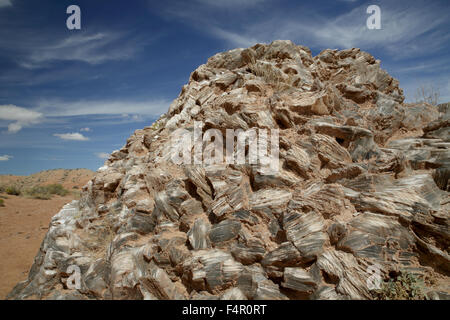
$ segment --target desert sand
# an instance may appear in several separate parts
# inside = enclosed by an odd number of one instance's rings
[[[0,299],[5,299],[6,296],[18,282],[26,279],[34,258],[47,231],[52,217],[67,203],[75,199],[76,195],[71,192],[68,196],[54,196],[49,200],[40,200],[3,194],[0,195],[4,201],[5,206],[0,208]],[[7,184],[13,183],[30,185],[60,183],[69,191],[80,189],[92,176],[93,172],[84,169],[70,170],[59,169],[44,171],[27,177],[7,175],[0,176],[0,183]]]

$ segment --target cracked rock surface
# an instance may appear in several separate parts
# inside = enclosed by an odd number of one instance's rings
[[[449,254],[450,164],[449,109],[423,104],[406,105],[397,80],[380,68],[380,61],[360,49],[326,50],[314,58],[308,48],[285,40],[217,54],[194,71],[167,113],[151,126],[135,132],[121,149],[113,153],[83,190],[81,199],[68,204],[54,217],[26,281],[16,284],[8,299],[373,299],[373,294],[367,284],[376,265],[382,279],[387,280],[393,273],[405,270],[424,280],[426,293],[431,297],[449,296],[450,259]],[[207,129],[279,129],[279,172],[266,175],[258,164],[201,166],[197,165],[175,165],[167,156],[171,146],[171,134],[178,128],[193,130],[195,121],[202,121]],[[72,265],[78,266],[81,272],[80,287],[74,289],[68,283],[70,276],[67,270]]]

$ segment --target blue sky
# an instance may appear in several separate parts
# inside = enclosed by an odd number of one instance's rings
[[[408,100],[413,101],[416,88],[420,85],[432,85],[440,90],[441,102],[450,101],[449,61],[450,37],[449,1],[420,1],[416,0],[378,1],[339,0],[327,1],[249,0],[193,0],[189,1],[107,0],[39,0],[0,0],[0,174],[27,174],[53,168],[87,168],[95,170],[102,165],[107,154],[122,147],[133,131],[149,125],[160,115],[166,112],[171,101],[176,98],[192,71],[216,53],[238,47],[247,47],[259,42],[269,43],[277,39],[288,39],[311,48],[314,56],[324,49],[358,47],[369,52],[382,61],[382,67],[399,80]],[[74,3],[81,8],[81,30],[68,30],[66,26],[66,8]],[[367,8],[371,3],[381,7],[381,30],[368,30],[366,26]]]

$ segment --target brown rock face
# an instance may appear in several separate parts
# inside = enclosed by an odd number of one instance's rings
[[[268,45],[259,44],[247,49],[237,49],[215,55],[191,74],[190,79],[170,108],[154,125],[135,132],[122,149],[113,153],[96,175],[84,188],[82,199],[67,205],[54,217],[26,281],[18,284],[8,297],[12,299],[40,298],[47,299],[373,299],[373,285],[401,272],[408,272],[425,280],[425,293],[432,297],[441,297],[449,292],[449,160],[448,112],[429,105],[406,105],[397,81],[379,67],[380,62],[358,49],[326,50],[313,58],[308,48],[285,41],[276,41]],[[169,156],[174,132],[181,127],[195,133],[195,121],[203,123],[202,134],[214,128],[225,136],[227,129],[278,129],[279,169],[268,173],[259,162],[239,164],[175,164]],[[73,274],[67,270],[71,265],[79,268],[80,281],[73,281]],[[209,144],[204,144],[200,151],[209,152]],[[195,148],[188,148],[188,153],[194,157]]]

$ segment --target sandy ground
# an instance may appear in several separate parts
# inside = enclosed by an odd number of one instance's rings
[[[14,196],[6,196],[9,198],[5,199],[5,207],[0,207],[0,299],[5,299],[6,296],[19,281],[25,280],[42,241],[47,231],[51,219],[61,208],[65,204],[73,200],[72,196],[61,197],[56,195],[50,200],[37,200]]]
[[[4,201],[5,206],[0,208],[0,299],[5,299],[6,296],[18,282],[25,280],[47,230],[52,217],[67,203],[71,202],[75,197],[74,192],[70,192],[66,197],[54,196],[49,200],[40,200],[2,194],[0,196]],[[91,179],[94,173],[90,170],[82,169],[68,170],[62,169],[44,171],[28,176],[0,175],[0,185],[15,185],[20,187],[24,186],[28,187],[36,185],[42,185],[54,183],[60,183],[69,191],[78,191]]]

